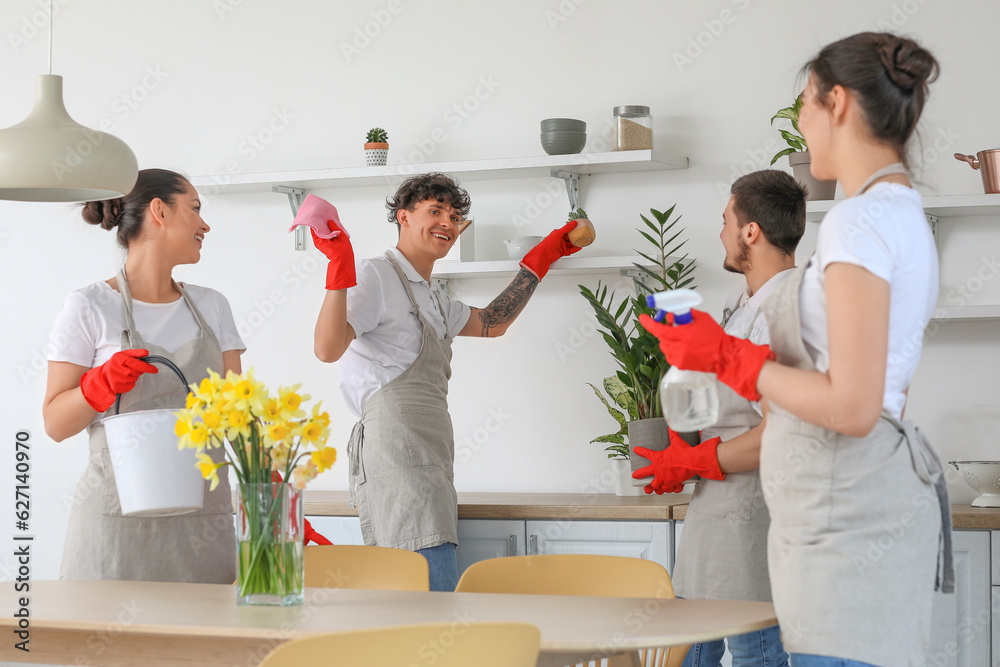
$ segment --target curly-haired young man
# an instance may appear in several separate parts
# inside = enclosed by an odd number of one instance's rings
[[[352,412],[359,418],[349,442],[351,500],[356,503],[366,544],[408,549],[421,553],[429,560],[431,590],[453,590],[457,580],[457,496],[453,482],[454,438],[447,400],[452,338],[457,335],[483,337],[502,336],[524,307],[552,262],[577,250],[567,239],[575,221],[551,233],[523,258],[519,273],[505,290],[485,308],[474,308],[451,298],[430,280],[434,262],[444,257],[454,244],[471,203],[468,194],[446,175],[433,173],[410,177],[387,202],[388,219],[398,226],[399,241],[382,256],[355,263],[350,242],[344,233],[330,240],[313,236],[317,246],[329,259],[326,295],[315,330],[315,353],[324,362],[340,361],[341,390]]]

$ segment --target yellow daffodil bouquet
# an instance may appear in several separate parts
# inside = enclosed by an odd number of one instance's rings
[[[239,549],[238,594],[240,602],[292,604],[302,601],[302,504],[299,493],[316,476],[332,466],[336,459],[336,449],[325,445],[329,432],[329,416],[318,401],[308,413],[301,405],[311,397],[299,393],[300,384],[279,388],[276,396],[271,395],[263,384],[255,379],[252,368],[241,374],[228,372],[224,378],[213,371],[197,385],[191,385],[185,408],[177,413],[175,432],[179,439],[179,447],[197,449],[197,465],[203,477],[211,481],[211,491],[219,484],[219,471],[231,465],[240,484],[237,523]]]

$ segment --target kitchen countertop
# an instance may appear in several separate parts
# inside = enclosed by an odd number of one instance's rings
[[[604,493],[578,494],[556,493],[494,493],[460,492],[458,496],[458,514],[460,519],[568,519],[591,520],[668,520],[672,518],[672,510],[675,505],[689,503],[690,494],[654,496],[620,496]],[[305,491],[305,514],[324,516],[357,516],[357,511],[347,505],[347,491]]]
[[[952,504],[952,515],[953,529],[979,529],[1000,530],[1000,508],[975,508],[967,504]],[[684,520],[686,514],[687,504],[674,506],[672,510],[672,519],[677,520]]]
[[[555,493],[499,493],[459,492],[459,518],[463,519],[616,520],[684,520],[688,504],[691,498],[690,494],[674,494],[659,496],[619,496],[603,493],[581,494]],[[330,516],[357,516],[357,511],[348,506],[346,491],[305,491],[305,515]],[[967,504],[952,504],[953,528],[958,529],[979,529],[1000,530],[1000,508],[974,508]]]

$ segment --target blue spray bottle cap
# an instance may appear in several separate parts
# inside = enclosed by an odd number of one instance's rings
[[[690,289],[677,289],[651,294],[646,297],[648,307],[657,309],[653,319],[658,322],[664,323],[667,311],[674,313],[674,325],[690,323],[693,317],[690,309],[700,304],[703,300],[698,293]]]

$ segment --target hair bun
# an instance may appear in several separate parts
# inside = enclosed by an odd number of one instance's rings
[[[107,200],[86,202],[81,215],[88,224],[100,225],[102,229],[111,230],[119,225],[124,210],[125,198],[116,198]]]
[[[900,89],[909,92],[932,81],[937,77],[938,69],[938,64],[931,54],[911,40],[888,34],[884,34],[884,40],[876,48],[889,77]]]

